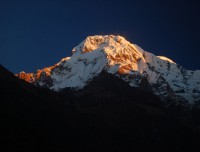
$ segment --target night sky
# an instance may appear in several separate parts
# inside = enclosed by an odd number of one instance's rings
[[[157,55],[167,56],[179,64],[188,69],[200,69],[200,4],[191,0],[186,1],[182,0],[167,1],[159,0],[149,1],[140,0],[134,1],[118,0],[94,0],[92,1],[68,0],[0,0],[0,63],[12,72],[17,73],[21,71],[32,72],[47,66],[50,66],[58,62],[63,58],[67,56],[71,56],[71,50],[88,36],[100,34],[102,35],[111,34],[124,36],[129,42],[137,44],[147,51]]]

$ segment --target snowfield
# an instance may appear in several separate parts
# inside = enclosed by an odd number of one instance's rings
[[[128,83],[134,87],[140,87],[144,82],[152,88],[153,93],[159,96],[165,100],[171,99],[180,100],[184,100],[189,101],[189,103],[200,101],[200,71],[191,71],[187,70],[180,66],[170,59],[166,57],[162,56],[157,56],[153,54],[146,52],[141,48],[135,44],[132,44],[124,38],[120,36],[108,35],[103,36],[99,35],[94,36],[89,36],[82,42],[72,50],[73,56],[64,58],[52,68],[45,70],[39,74],[35,73],[35,79],[30,82],[42,87],[47,87],[55,91],[59,91],[67,87],[77,89],[81,89],[90,82],[93,78],[97,76],[104,70],[114,75],[118,76]],[[20,73],[18,76],[20,77]]]

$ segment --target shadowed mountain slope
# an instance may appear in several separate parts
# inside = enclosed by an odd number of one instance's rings
[[[136,89],[131,87],[121,79],[110,74],[103,72],[86,86],[83,90],[76,91],[70,89],[66,89],[59,93],[53,92],[49,90],[38,88],[17,78],[11,73],[0,65],[0,88],[1,92],[0,96],[1,128],[1,137],[4,141],[3,144],[6,151],[94,151],[98,152],[107,151],[117,151],[121,152],[128,151],[143,151],[147,150],[162,151],[177,150],[175,151],[186,150],[190,150],[198,146],[199,140],[198,132],[185,123],[184,125],[176,115],[169,115],[161,103],[159,98],[150,92]],[[102,79],[105,83],[102,84]]]

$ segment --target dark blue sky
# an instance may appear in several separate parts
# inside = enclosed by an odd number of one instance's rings
[[[200,3],[191,0],[185,1],[176,0],[172,1],[154,0],[155,1],[145,0],[130,1],[124,0],[95,0],[91,1],[87,0],[83,1],[77,0],[48,0],[0,0],[0,63],[13,72],[16,73],[23,70],[27,72],[31,72],[43,67],[52,65],[58,62],[60,59],[70,55],[72,49],[89,35],[104,34],[114,34],[121,35],[131,42],[139,45],[145,50],[153,53],[157,55],[167,56],[179,64],[189,69],[200,69]]]

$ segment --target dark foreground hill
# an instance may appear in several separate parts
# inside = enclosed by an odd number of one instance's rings
[[[110,151],[120,152],[129,151],[169,151],[173,150],[176,151],[191,150],[198,147],[200,139],[197,127],[198,119],[191,118],[196,121],[190,121],[186,116],[187,110],[184,110],[177,106],[173,106],[166,108],[159,98],[151,93],[129,87],[125,82],[118,78],[103,72],[81,91],[77,91],[66,89],[59,93],[54,92],[45,89],[37,88],[17,78],[11,73],[1,66],[0,69],[0,97],[1,129],[2,147],[3,151],[24,151],[28,152],[37,151],[91,151],[95,152]],[[197,109],[194,114],[199,114]]]

